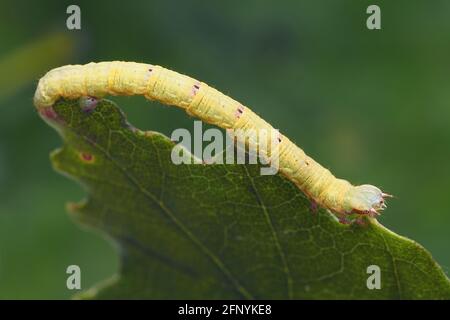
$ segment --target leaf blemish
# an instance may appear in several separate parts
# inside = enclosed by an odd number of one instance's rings
[[[95,161],[95,157],[90,153],[85,152],[81,152],[80,155],[81,160],[84,162],[89,163],[93,163]]]
[[[53,107],[46,107],[39,110],[40,115],[45,118],[51,120],[57,120],[58,118],[58,116],[54,110]]]

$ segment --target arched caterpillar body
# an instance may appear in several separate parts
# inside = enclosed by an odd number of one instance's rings
[[[34,105],[41,111],[50,107],[60,98],[77,98],[85,96],[100,98],[106,95],[142,95],[149,99],[184,109],[189,114],[199,118],[203,121],[227,129],[259,129],[273,130],[272,126],[240,103],[204,83],[182,74],[154,65],[140,63],[115,61],[111,62],[90,63],[85,65],[69,65],[51,70],[40,80],[34,98]],[[369,185],[354,186],[345,180],[335,178],[330,171],[323,167],[307,155],[286,137],[279,137],[279,171],[301,189],[313,202],[334,212],[342,222],[346,222],[346,216],[352,214],[368,215],[375,218],[386,206],[384,198],[390,195],[384,193],[377,187]]]

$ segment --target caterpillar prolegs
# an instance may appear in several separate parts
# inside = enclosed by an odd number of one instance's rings
[[[70,99],[82,97],[91,97],[100,98],[106,95],[142,95],[146,98],[182,108],[190,115],[197,117],[203,121],[226,129],[259,130],[273,130],[272,126],[245,106],[204,83],[182,74],[154,65],[140,63],[115,61],[111,62],[90,63],[85,65],[69,65],[51,70],[40,80],[34,98],[34,104],[41,113],[50,108],[61,97]],[[376,218],[386,207],[385,198],[391,196],[369,184],[354,186],[345,180],[334,177],[332,173],[308,156],[285,136],[279,136],[279,171],[305,193],[313,203],[328,209],[336,215],[342,223],[346,223],[351,215],[364,215]]]

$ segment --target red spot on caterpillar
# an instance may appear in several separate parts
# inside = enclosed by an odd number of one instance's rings
[[[88,162],[90,163],[94,161],[94,156],[92,154],[84,152],[82,152],[80,153],[80,157],[84,162]]]
[[[244,107],[241,105],[239,105],[235,113],[235,116],[239,119],[242,115],[244,111]]]
[[[283,141],[283,135],[279,132],[278,133],[277,139],[279,144],[281,141],[282,139]],[[296,160],[297,162],[297,159]]]
[[[193,86],[192,91],[192,95],[195,96],[200,88],[200,83],[198,82]]]

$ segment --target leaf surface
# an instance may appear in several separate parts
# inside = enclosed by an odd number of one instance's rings
[[[450,282],[442,270],[423,247],[413,241],[395,234],[378,223],[370,223],[366,226],[339,224],[332,215],[324,210],[312,214],[309,202],[298,188],[281,176],[261,176],[258,165],[173,165],[170,156],[174,143],[164,135],[154,132],[143,132],[131,126],[117,106],[108,100],[102,100],[92,112],[83,111],[78,100],[61,100],[53,107],[54,113],[48,121],[58,130],[64,141],[63,147],[52,154],[51,159],[56,169],[78,181],[86,188],[88,195],[86,202],[68,205],[76,220],[107,235],[115,241],[121,258],[121,267],[116,276],[83,293],[83,298],[198,299],[234,298],[261,299],[450,299]],[[367,286],[367,268],[373,265],[379,266],[381,273],[381,289],[369,290]]]

